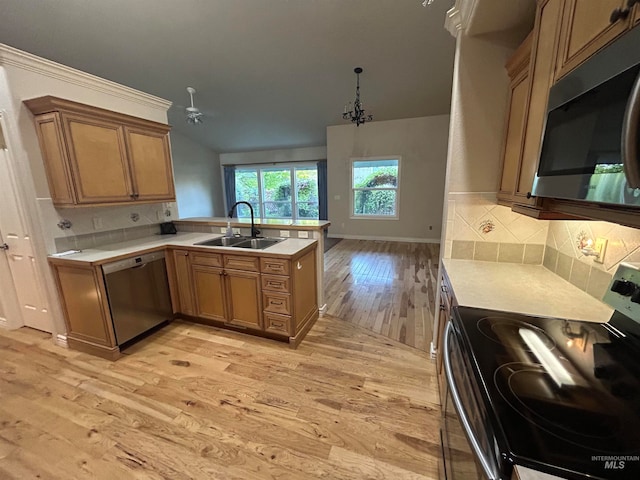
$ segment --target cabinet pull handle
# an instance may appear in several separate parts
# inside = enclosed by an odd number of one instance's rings
[[[284,303],[281,301],[273,301],[273,299],[270,303],[273,305],[281,305]]]
[[[280,287],[281,285],[281,283],[276,282],[272,282],[270,280],[267,284],[268,286],[275,287]]]
[[[610,16],[610,23],[614,23],[620,20],[623,20],[627,18],[630,12],[629,8],[622,9],[618,8],[617,8],[612,11],[612,12]]]
[[[300,270],[302,269],[302,264],[299,262],[297,262],[297,269]]]
[[[447,293],[447,287],[445,285],[441,285],[441,290],[443,293]]]

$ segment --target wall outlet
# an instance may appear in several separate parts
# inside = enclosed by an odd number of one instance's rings
[[[225,234],[226,232],[226,227],[220,227],[220,233],[221,233]]]
[[[299,231],[298,234],[298,238],[309,238],[309,232],[305,231]]]
[[[93,217],[93,225],[95,230],[99,230],[103,228],[103,221],[101,217]]]
[[[232,228],[234,235],[241,235],[241,229],[239,228]],[[226,233],[226,228],[225,231]]]
[[[594,258],[594,262],[600,263],[604,263],[604,258],[608,241],[607,239],[603,238],[596,238],[596,240],[593,248],[598,254],[598,256]]]
[[[286,230],[281,230],[280,233],[280,237],[289,238],[290,236],[290,232]]]

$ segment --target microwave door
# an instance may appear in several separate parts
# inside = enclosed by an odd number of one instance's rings
[[[638,145],[639,141],[640,113],[640,75],[639,73],[630,94],[623,121],[621,153],[622,153],[622,161],[627,184],[631,188],[640,188],[640,162]]]

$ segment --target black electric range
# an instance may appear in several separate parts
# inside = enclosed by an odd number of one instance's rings
[[[508,467],[518,464],[565,478],[576,479],[640,479],[640,325],[616,311],[608,323],[595,323],[536,317],[474,308],[457,307],[452,317],[460,347],[469,362],[487,413],[488,430],[493,430],[495,437],[497,462]]]

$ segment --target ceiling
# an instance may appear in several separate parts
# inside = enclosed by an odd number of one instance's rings
[[[455,40],[444,28],[445,13],[454,0],[438,0],[424,8],[420,0],[95,0],[2,0],[2,23],[0,42],[172,101],[168,119],[174,129],[220,153],[325,145],[327,125],[348,124],[340,117],[346,102],[353,101],[355,90],[354,66],[362,66],[361,93],[365,108],[378,121],[449,113]],[[204,125],[186,125],[183,108],[189,102],[186,86],[197,88],[193,103],[206,114]]]

